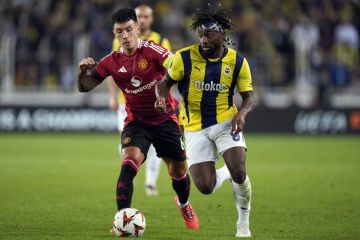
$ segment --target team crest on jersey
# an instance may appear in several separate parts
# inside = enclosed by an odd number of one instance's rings
[[[123,144],[127,144],[130,143],[131,139],[130,137],[125,137],[122,141]]]
[[[143,70],[147,69],[148,65],[148,63],[146,59],[140,59],[140,61],[138,63],[139,68],[142,70]]]
[[[135,87],[139,87],[141,85],[142,81],[140,77],[138,76],[133,76],[131,80],[130,79],[131,84]]]
[[[231,71],[230,67],[228,66],[227,65],[224,69],[224,73],[227,75],[230,75]]]

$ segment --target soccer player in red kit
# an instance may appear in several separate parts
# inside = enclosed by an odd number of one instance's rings
[[[169,95],[166,114],[156,111],[153,104],[156,100],[155,86],[163,77],[166,72],[165,66],[171,63],[171,53],[167,50],[151,41],[146,41],[139,38],[139,27],[134,9],[124,8],[119,10],[112,15],[113,33],[122,46],[119,50],[106,56],[98,63],[92,58],[84,58],[79,62],[78,88],[80,92],[86,92],[91,90],[102,82],[106,77],[111,76],[124,94],[125,98],[127,116],[125,120],[125,125],[122,135],[122,163],[116,191],[116,199],[118,210],[130,207],[133,191],[133,180],[137,173],[140,166],[145,160],[150,144],[154,146],[158,156],[165,160],[172,181],[172,185],[177,195],[175,200],[188,228],[197,229],[199,225],[197,217],[188,200],[190,191],[190,179],[187,172],[186,156],[178,121],[173,108],[173,99]]]

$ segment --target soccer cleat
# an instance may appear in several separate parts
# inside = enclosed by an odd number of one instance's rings
[[[158,194],[157,188],[154,186],[150,185],[146,185],[145,187],[145,191],[147,196],[157,196]]]
[[[251,237],[251,233],[249,227],[249,225],[239,224],[237,226],[237,230],[236,237]]]
[[[199,228],[199,224],[198,219],[195,212],[192,207],[190,203],[188,203],[188,205],[186,207],[182,208],[178,205],[178,198],[176,195],[174,199],[176,205],[179,209],[184,219],[185,224],[187,227],[187,228],[196,230]]]

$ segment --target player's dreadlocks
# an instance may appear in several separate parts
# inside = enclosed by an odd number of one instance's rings
[[[209,8],[209,9],[205,10],[197,9],[195,14],[194,14],[192,19],[193,21],[191,26],[191,30],[195,31],[199,29],[200,28],[204,28],[211,29],[217,31],[222,32],[225,34],[234,30],[234,29],[238,27],[236,25],[232,23],[232,12],[228,10],[219,10],[215,11],[210,4],[208,4]],[[224,38],[225,41],[232,45],[233,44],[235,44],[225,35]]]
[[[203,24],[209,21],[213,21],[218,23],[223,29],[227,31],[231,31],[235,28],[238,27],[232,23],[232,12],[228,10],[219,10],[215,11],[211,6],[209,3],[209,9],[205,10],[197,9],[195,15],[194,13],[193,18],[192,17],[193,22],[191,26],[191,30],[195,31],[196,30]]]

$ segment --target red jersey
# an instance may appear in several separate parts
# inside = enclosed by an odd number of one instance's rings
[[[107,76],[112,76],[114,80],[123,93],[125,98],[127,116],[125,120],[125,125],[134,120],[150,126],[157,125],[165,121],[170,117],[176,122],[178,122],[174,110],[175,102],[170,94],[166,105],[169,112],[165,113],[155,111],[154,104],[156,100],[155,89],[157,82],[161,81],[167,70],[163,65],[164,61],[172,54],[169,51],[151,41],[147,41],[139,39],[137,49],[134,54],[129,56],[125,54],[121,47],[117,52],[113,52],[102,59],[91,74],[93,78],[99,81],[103,81]]]

